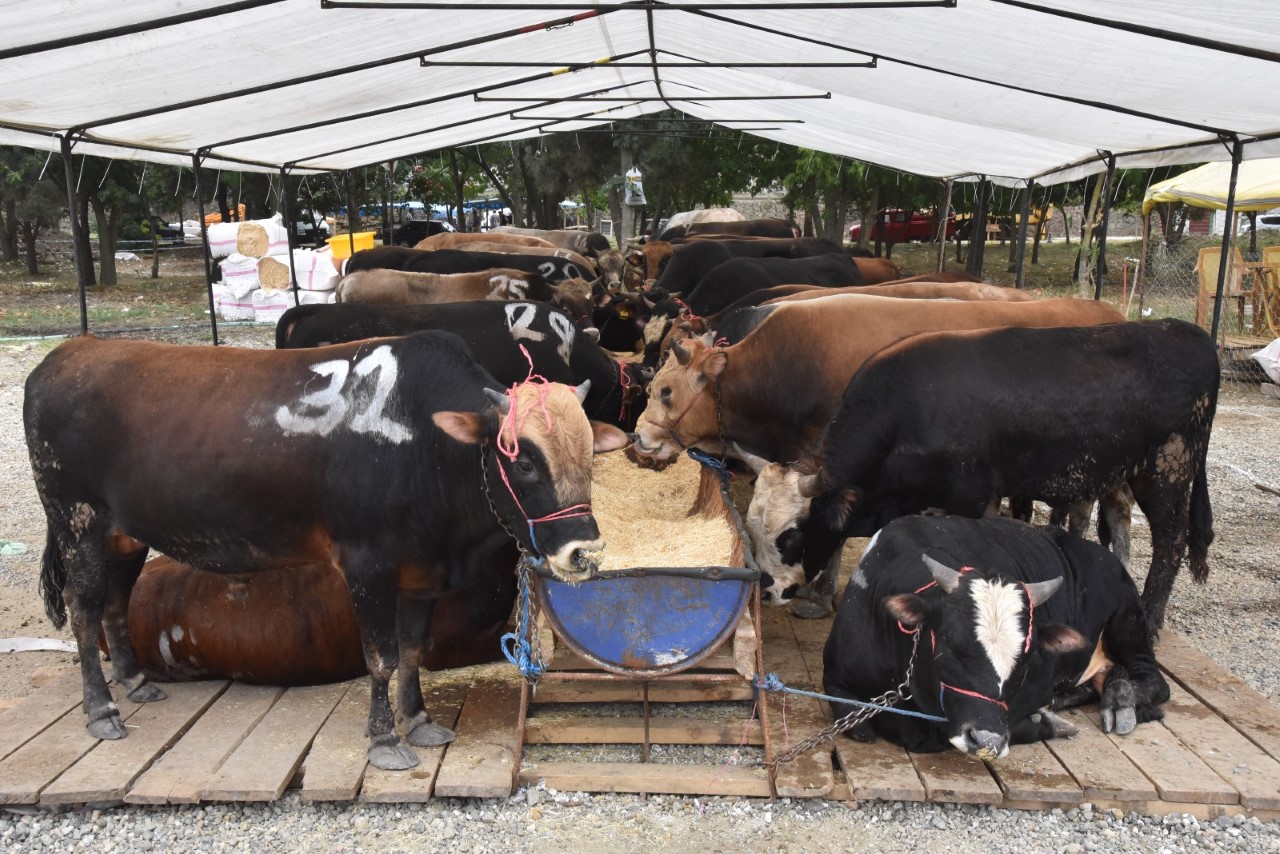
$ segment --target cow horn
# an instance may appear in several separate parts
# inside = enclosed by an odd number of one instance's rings
[[[731,443],[735,454],[742,460],[758,475],[762,472],[765,467],[769,464],[769,461],[759,456],[752,454],[741,447],[737,442]]]
[[[655,301],[651,301],[648,297],[641,297],[644,303],[650,310],[656,308],[657,304]]]
[[[575,395],[579,403],[580,404],[584,404],[590,389],[591,383],[590,379],[585,380],[575,388]]]
[[[819,492],[819,473],[806,475],[799,478],[797,484],[800,495],[805,498],[815,498]]]
[[[486,387],[483,392],[490,400],[502,415],[506,415],[510,408],[510,399],[507,394],[493,390]]]
[[[677,340],[673,340],[672,345],[672,351],[675,355],[680,366],[687,366],[690,362],[692,358],[690,351],[683,346],[681,342]]]
[[[949,594],[958,586],[961,576],[960,572],[945,565],[927,555],[922,555],[922,559],[928,569],[943,591]]]
[[[1059,577],[1045,581],[1026,585],[1029,596],[1033,607],[1040,605],[1049,599],[1059,588],[1063,582],[1063,577]]]

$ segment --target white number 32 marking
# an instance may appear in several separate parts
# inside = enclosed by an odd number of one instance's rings
[[[330,380],[325,387],[302,395],[293,409],[286,405],[276,410],[276,423],[288,434],[305,433],[327,435],[344,423],[353,432],[375,435],[393,443],[401,443],[413,439],[412,430],[386,416],[384,410],[394,389],[398,373],[398,364],[389,345],[383,345],[355,363],[353,368],[348,361],[339,359],[311,365],[312,372]],[[356,398],[357,387],[363,385],[363,379],[376,371],[377,377],[373,393]]]

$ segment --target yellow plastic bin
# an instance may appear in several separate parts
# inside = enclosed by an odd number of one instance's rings
[[[352,234],[343,233],[326,240],[335,259],[343,259],[349,257],[352,253],[352,242],[354,238],[354,251],[359,251],[374,248],[375,231],[365,231]]]

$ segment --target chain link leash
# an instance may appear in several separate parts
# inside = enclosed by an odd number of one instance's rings
[[[913,643],[912,652],[903,681],[898,686],[868,701],[875,708],[860,707],[798,743],[784,753],[764,764],[770,774],[776,773],[778,766],[790,762],[800,755],[834,738],[838,735],[859,725],[879,713],[890,709],[898,704],[911,698],[909,685],[913,672],[919,643],[920,631],[913,632]]]

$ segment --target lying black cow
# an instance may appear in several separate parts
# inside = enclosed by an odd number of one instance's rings
[[[459,335],[470,347],[478,362],[505,388],[526,378],[531,367],[520,346],[528,352],[535,372],[550,381],[575,385],[590,381],[590,389],[583,404],[588,416],[630,430],[647,402],[642,389],[645,376],[640,365],[615,361],[590,337],[578,331],[567,313],[544,303],[475,301],[435,305],[393,306],[347,304],[295,306],[284,313],[276,326],[276,347],[280,349],[308,348],[378,337],[403,335],[426,329],[447,330]]]
[[[1038,499],[1058,508],[1106,497],[1127,481],[1152,530],[1152,561],[1142,598],[1154,630],[1160,628],[1176,573],[1189,544],[1192,579],[1203,583],[1207,576],[1207,550],[1214,537],[1205,462],[1218,391],[1219,365],[1213,341],[1197,327],[1176,319],[1082,327],[923,333],[885,347],[861,366],[847,386],[839,409],[809,458],[789,467],[752,458],[760,477],[748,516],[752,520],[758,547],[780,552],[765,559],[793,565],[802,555],[806,578],[822,573],[810,596],[817,604],[803,615],[829,614],[840,547],[848,536],[867,536],[896,517],[933,508],[974,518],[993,514],[1002,496]]]
[[[1116,559],[1102,547],[1055,528],[1036,528],[1016,520],[949,517],[907,517],[888,524],[872,541],[846,589],[824,650],[824,686],[829,695],[865,702],[899,686],[908,670],[917,631],[918,641],[909,687],[911,698],[898,707],[948,718],[943,723],[884,712],[851,733],[867,741],[874,734],[917,752],[938,752],[950,745],[989,761],[1005,755],[1009,746],[1076,734],[1073,726],[1050,711],[1100,696],[1103,730],[1127,735],[1138,723],[1161,719],[1170,689],[1158,669],[1134,583]],[[832,703],[837,719],[854,710],[852,705]]]
[[[398,712],[412,745],[445,744],[454,734],[432,721],[423,704],[418,670],[436,596],[468,581],[450,574],[451,557],[510,531],[524,548],[543,556],[556,575],[576,582],[594,573],[593,554],[603,546],[591,509],[591,452],[625,445],[626,435],[612,426],[589,423],[572,388],[528,383],[504,394],[459,338],[448,333],[427,333],[303,351],[269,351],[76,338],[54,349],[27,378],[23,418],[36,484],[49,523],[40,584],[49,618],[61,628],[69,608],[79,651],[89,732],[98,738],[119,739],[127,733],[104,678],[97,650],[99,628],[105,629],[116,681],[135,703],[165,698],[142,674],[125,625],[129,594],[151,547],[204,571],[247,575],[293,562],[322,561],[344,574],[373,685],[368,722],[369,761],[379,768],[402,769],[418,763],[396,732],[388,695],[389,677],[398,670]]]
[[[343,275],[363,270],[378,269],[392,269],[410,272],[451,274],[487,271],[493,269],[511,269],[540,274],[547,283],[555,283],[574,278],[591,279],[595,276],[567,259],[551,256],[466,251],[453,249],[422,250],[399,246],[382,246],[357,252],[344,262]]]

